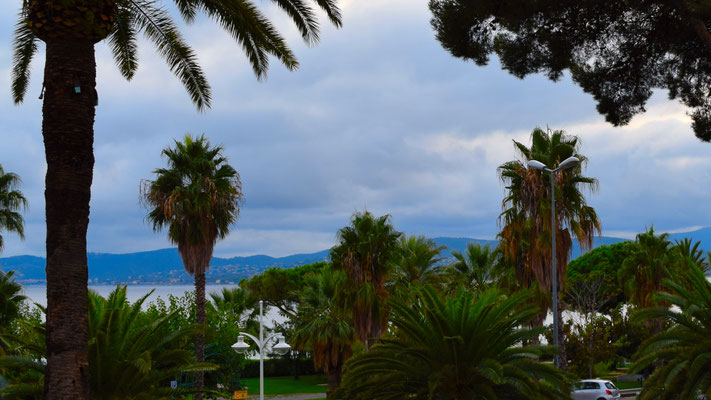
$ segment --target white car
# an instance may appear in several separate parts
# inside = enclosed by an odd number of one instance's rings
[[[592,379],[588,380],[583,380],[578,382],[574,385],[574,389],[571,395],[573,400],[620,400],[620,393],[617,387],[612,382],[605,380]]]

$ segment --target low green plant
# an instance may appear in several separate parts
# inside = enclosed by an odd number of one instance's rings
[[[152,320],[142,318],[141,307],[148,294],[130,305],[126,298],[126,287],[118,286],[106,299],[93,292],[89,292],[89,325],[88,358],[91,398],[97,400],[183,399],[195,391],[183,388],[171,389],[169,382],[182,373],[216,369],[215,365],[204,363],[196,363],[188,339],[197,332],[197,327],[180,328],[168,333],[165,328],[174,315],[167,314]],[[24,338],[17,336],[14,341],[16,353],[0,357],[0,367],[24,371],[6,387],[0,391],[0,395],[7,399],[42,398],[44,373],[46,366],[44,362],[46,351],[36,344],[30,343]],[[39,343],[44,343],[44,326],[35,326],[35,331],[42,336]]]
[[[539,357],[552,351],[552,347],[521,345],[526,341],[541,334],[545,330],[522,328],[538,314],[538,308],[531,304],[526,291],[507,296],[495,289],[476,294],[461,289],[452,297],[444,298],[431,287],[426,286],[414,289],[411,307],[400,302],[391,302],[392,312],[390,334],[384,337],[366,353],[354,356],[347,364],[343,384],[337,395],[344,399],[381,399],[448,400],[476,398],[523,399],[569,399],[570,387],[567,375],[550,364],[539,361]]]
[[[634,318],[646,320],[660,320],[669,324],[669,328],[644,342],[637,353],[632,372],[638,372],[646,368],[656,368],[644,383],[639,399],[689,399],[700,393],[711,396],[711,285],[700,268],[691,266],[686,273],[678,275],[673,279],[664,279],[663,284],[667,291],[655,293],[655,301],[664,304],[668,304],[672,307],[661,306],[638,311]]]

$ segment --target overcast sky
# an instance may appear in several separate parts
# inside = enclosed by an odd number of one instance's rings
[[[289,40],[301,63],[300,70],[291,73],[274,60],[267,80],[258,83],[238,46],[211,21],[203,19],[182,29],[201,60],[214,91],[213,108],[202,115],[195,110],[183,88],[148,42],[141,42],[140,67],[133,81],[127,83],[119,74],[104,42],[97,45],[99,103],[95,128],[95,168],[88,239],[88,251],[122,253],[170,247],[164,234],[155,234],[144,221],[145,211],[138,203],[139,181],[152,177],[151,170],[164,165],[159,152],[185,133],[206,134],[213,144],[222,144],[231,164],[240,172],[246,199],[239,221],[230,236],[216,246],[216,256],[263,254],[276,256],[322,250],[334,244],[336,230],[347,224],[352,212],[366,208],[377,214],[391,213],[396,229],[413,235],[494,238],[504,190],[495,167],[515,157],[512,139],[525,142],[535,126],[565,130],[582,138],[582,153],[590,157],[586,174],[600,179],[600,191],[587,199],[597,209],[606,235],[629,237],[653,223],[658,230],[680,231],[711,225],[710,147],[694,138],[684,106],[668,101],[664,92],[655,93],[646,112],[621,129],[610,126],[596,112],[593,100],[566,77],[556,84],[536,75],[520,80],[501,70],[495,60],[485,69],[453,58],[435,41],[425,0],[341,0],[345,25],[339,30],[323,23],[321,43],[311,49],[302,43],[295,28],[280,11],[267,6],[266,11]],[[30,254],[44,256],[45,230],[43,188],[45,165],[41,131],[40,87],[44,47],[34,63],[32,81],[25,103],[14,107],[10,95],[11,36],[15,18],[10,11],[0,15],[0,133],[0,162],[5,170],[20,174],[31,209],[26,213],[26,241],[2,232],[6,245],[3,256]],[[0,0],[3,10],[18,9],[19,0]]]

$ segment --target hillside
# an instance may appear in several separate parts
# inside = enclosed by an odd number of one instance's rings
[[[192,284],[192,277],[185,272],[179,255],[176,248],[123,254],[97,253],[88,253],[88,259],[90,280],[92,284],[113,284],[120,283],[143,284]],[[243,257],[224,258],[214,257],[211,261],[211,266],[207,273],[207,282],[212,283],[238,283],[241,279],[250,277],[272,267],[287,268],[310,263],[327,260],[329,250],[323,250],[315,253],[297,254],[281,257],[273,257],[265,255],[258,255]],[[15,270],[19,281],[25,284],[45,284],[45,258],[24,255],[19,256],[0,258],[0,270]],[[443,256],[450,259],[452,250],[464,251],[468,242],[496,246],[496,241],[468,238],[439,237],[434,239],[438,244],[448,247]],[[703,249],[711,249],[711,228],[704,228],[693,232],[670,234],[672,241],[689,237],[695,241],[700,241]],[[612,237],[595,238],[594,247],[616,243],[626,240]],[[575,258],[582,253],[576,244],[571,258]]]

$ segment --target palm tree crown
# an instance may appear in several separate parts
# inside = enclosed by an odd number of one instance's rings
[[[653,227],[646,232],[637,235],[637,245],[631,254],[624,260],[619,275],[620,280],[632,303],[641,308],[645,308],[657,305],[655,301],[655,293],[663,289],[663,280],[669,276],[669,268],[679,260],[674,258],[678,253],[670,252],[671,242],[667,233],[656,235]]]
[[[54,9],[56,2],[42,2],[38,0],[25,1],[15,28],[12,80],[12,93],[16,103],[22,102],[29,83],[31,62],[38,49],[38,40],[46,41],[66,36],[85,37],[96,42],[106,39],[121,74],[128,80],[132,79],[138,67],[138,36],[141,32],[152,42],[171,70],[181,81],[198,109],[209,107],[211,100],[211,89],[193,51],[183,38],[168,10],[158,3],[148,0],[103,0],[94,2],[83,0],[71,0],[61,9]],[[218,1],[206,0],[174,0],[175,4],[184,21],[189,24],[196,20],[199,13],[204,13],[229,33],[245,52],[255,74],[260,78],[264,77],[268,69],[270,55],[275,57],[290,69],[298,68],[298,62],[282,36],[259,8],[250,0]],[[297,27],[304,41],[310,45],[319,41],[319,25],[315,9],[308,0],[271,0],[275,5],[284,10]],[[340,11],[335,0],[314,0],[315,4],[325,12],[332,23],[338,27],[342,24]],[[77,10],[83,8],[97,17],[89,19]]]
[[[423,236],[400,236],[398,253],[395,259],[392,280],[395,286],[395,290],[407,290],[410,284],[426,284],[437,285],[441,282],[440,270],[436,267],[438,263],[442,261],[441,253],[446,247],[440,246],[432,239],[428,239]]]
[[[454,262],[446,266],[444,270],[450,284],[450,292],[456,292],[457,287],[462,286],[469,290],[478,291],[482,291],[493,286],[497,283],[501,259],[500,251],[487,245],[471,243],[467,243],[467,250],[463,253],[456,250],[452,251]]]
[[[195,139],[186,134],[183,142],[175,141],[175,148],[164,149],[162,153],[167,159],[169,168],[160,168],[153,171],[157,176],[154,181],[143,181],[141,198],[149,209],[148,219],[157,233],[167,227],[169,240],[173,243],[177,244],[187,270],[191,275],[208,266],[214,244],[228,234],[230,226],[236,222],[242,197],[241,183],[238,172],[227,163],[220,146],[212,147],[204,135]]]
[[[15,232],[24,240],[24,220],[22,215],[17,211],[27,209],[27,201],[22,192],[17,189],[21,181],[18,175],[11,173],[5,173],[1,165],[0,168],[0,231]],[[4,247],[4,243],[2,235],[0,235],[0,252]]]
[[[588,205],[581,190],[586,188],[592,192],[597,190],[597,179],[582,176],[582,170],[587,158],[578,152],[580,144],[579,139],[562,131],[545,132],[537,127],[531,134],[532,144],[530,148],[514,140],[514,145],[522,157],[499,166],[499,175],[506,188],[507,193],[502,202],[503,211],[499,217],[503,227],[500,236],[505,255],[517,265],[520,279],[528,284],[535,279],[544,290],[551,290],[551,271],[550,266],[552,241],[551,222],[550,174],[527,168],[527,161],[537,160],[554,170],[560,162],[574,155],[582,162],[572,168],[557,172],[555,178],[557,262],[558,286],[562,287],[568,259],[572,250],[572,235],[576,238],[582,249],[590,249],[595,233],[601,234],[601,226],[595,210]]]

